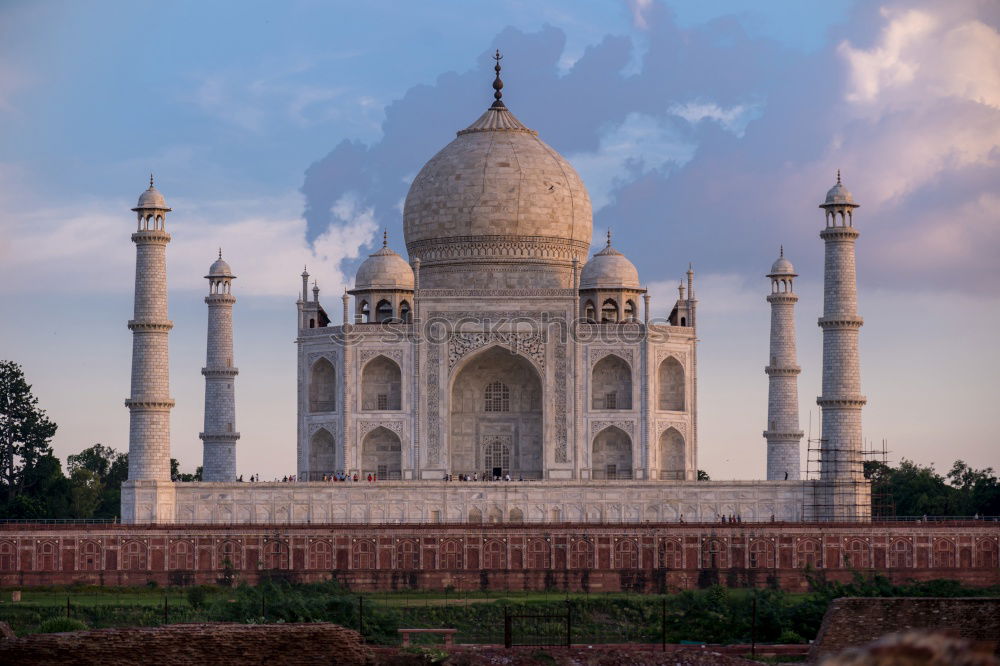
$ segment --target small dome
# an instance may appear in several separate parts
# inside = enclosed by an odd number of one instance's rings
[[[153,178],[151,174],[149,188],[140,195],[137,205],[133,210],[151,209],[170,210],[167,205],[163,196],[155,187],[153,183]]]
[[[388,247],[385,240],[383,247],[363,262],[356,273],[355,290],[401,289],[406,290],[413,290],[415,281],[413,271],[409,264],[399,255]]]
[[[839,169],[837,175],[837,183],[827,192],[825,201],[823,205],[846,205],[857,206],[854,201],[853,197],[846,187],[842,184]]]
[[[235,277],[232,272],[230,265],[224,260],[222,258],[220,249],[218,258],[210,267],[209,273],[206,277]]]
[[[788,259],[784,257],[782,248],[779,258],[773,263],[768,277],[790,276],[795,277],[797,276],[793,264]]]
[[[600,252],[594,255],[585,265],[581,273],[580,284],[580,289],[617,288],[640,289],[637,269],[623,254],[611,247],[609,238],[608,245]]]

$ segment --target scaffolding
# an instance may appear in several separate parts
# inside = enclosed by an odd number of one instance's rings
[[[841,447],[831,446],[828,439],[821,437],[812,438],[812,415],[810,411],[806,472],[807,487],[803,497],[802,515],[805,520],[840,522],[863,522],[894,517],[894,506],[891,496],[880,489],[876,491],[866,473],[866,463],[873,462],[887,465],[887,443],[883,439],[879,447],[873,447],[867,442]],[[820,408],[820,421],[822,424],[822,408]]]

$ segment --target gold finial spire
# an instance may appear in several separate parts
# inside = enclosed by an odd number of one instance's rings
[[[152,172],[151,171],[150,176],[149,185],[150,189],[153,189],[154,185],[154,177]]]
[[[494,96],[495,100],[491,106],[491,108],[504,108],[505,106],[502,100],[502,95],[503,83],[500,77],[501,70],[500,61],[503,57],[498,48],[493,58],[496,62],[494,67],[495,73],[495,79],[492,85],[494,89]]]

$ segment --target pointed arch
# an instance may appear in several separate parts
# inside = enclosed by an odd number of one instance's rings
[[[365,364],[362,373],[362,411],[396,411],[401,409],[401,391],[402,387],[400,367],[396,362],[383,355],[379,355]]]
[[[593,300],[588,299],[584,305],[584,319],[589,323],[597,323],[597,314],[595,305]]]
[[[810,567],[811,568],[818,568],[822,566],[822,557],[821,542],[817,539],[806,538],[799,540],[796,544],[796,550],[797,566],[800,568]]]
[[[412,322],[412,318],[411,307],[407,300],[401,300],[399,308],[399,317],[402,322],[408,324]]]
[[[334,365],[326,358],[318,358],[310,369],[309,394],[309,411],[313,413],[336,411],[336,371]]]
[[[543,385],[541,373],[528,357],[503,346],[491,345],[470,354],[455,366],[449,394],[449,467],[452,474],[493,474],[493,466],[487,466],[488,448],[492,461],[505,446],[509,457],[509,474],[514,478],[541,478],[543,467]]]
[[[414,570],[419,569],[419,549],[418,542],[413,539],[401,539],[396,546],[396,568],[403,570]]]
[[[369,304],[367,300],[362,300],[358,308],[358,312],[360,316],[360,323],[369,323],[372,321],[371,317],[371,313]]]
[[[628,322],[633,322],[637,321],[637,306],[633,300],[630,299],[626,301],[624,308],[624,320]]]
[[[376,323],[380,323],[392,321],[393,317],[393,308],[391,303],[387,299],[382,299],[377,303],[375,311],[375,319]]]
[[[487,540],[483,547],[483,569],[503,569],[507,568],[506,557],[506,545],[502,542],[495,539]]]
[[[591,383],[592,409],[598,410],[611,409],[630,410],[632,406],[632,372],[628,363],[622,358],[615,354],[608,354],[595,364],[591,373]]]
[[[683,366],[675,357],[671,356],[663,360],[660,364],[657,375],[658,383],[658,409],[666,411],[685,411],[685,374]]]
[[[362,443],[362,476],[366,477],[370,474],[374,475],[381,480],[401,479],[402,462],[401,442],[399,436],[394,432],[380,425],[365,436]]]
[[[325,475],[334,473],[338,468],[337,459],[336,440],[332,433],[325,428],[320,428],[310,437],[309,458],[309,471],[313,479],[318,479]]]
[[[670,427],[660,434],[659,447],[660,479],[669,480],[685,480],[686,463],[685,446],[684,438],[676,428]]]
[[[478,507],[473,507],[469,510],[468,523],[483,523],[483,518],[482,512]]]
[[[602,303],[601,310],[601,323],[615,323],[619,321],[619,313],[618,304],[616,300],[609,298]]]
[[[748,554],[749,558],[749,568],[774,568],[775,564],[775,551],[774,544],[767,538],[756,539],[750,544]]]
[[[597,433],[593,440],[591,461],[592,465],[592,478],[599,479],[632,479],[632,441],[629,435],[621,429],[614,426],[610,426]]]

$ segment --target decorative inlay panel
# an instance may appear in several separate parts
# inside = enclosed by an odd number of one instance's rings
[[[366,349],[359,350],[359,365],[363,367],[367,362],[378,356],[384,356],[393,360],[398,364],[402,365],[402,350],[398,349]]]
[[[539,368],[544,368],[545,356],[545,342],[542,334],[528,332],[492,332],[454,333],[448,341],[448,355],[449,369],[453,368],[458,361],[469,353],[491,344],[498,343],[533,360]]]
[[[599,348],[593,348],[589,350],[590,360],[590,364],[591,370],[597,362],[609,355],[615,355],[619,356],[629,363],[629,365],[634,367],[634,357],[632,349],[622,348],[610,348],[603,347]]]
[[[592,437],[602,430],[609,427],[616,427],[631,435],[634,434],[635,425],[633,421],[621,420],[612,421],[610,420],[601,420],[597,421],[591,421],[590,428]]]
[[[370,432],[380,427],[383,427],[394,432],[402,438],[404,426],[404,422],[400,420],[375,420],[371,421],[358,421],[358,437],[362,438]]]

